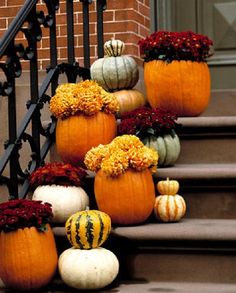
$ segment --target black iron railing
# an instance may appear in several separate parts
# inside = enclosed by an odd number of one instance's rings
[[[75,61],[74,38],[74,0],[68,0],[66,5],[67,11],[67,62],[59,64],[57,54],[56,13],[60,4],[60,0],[44,0],[44,2],[47,12],[37,11],[37,2],[40,0],[26,0],[24,4],[14,20],[10,24],[9,28],[0,41],[0,68],[1,72],[0,89],[0,98],[7,97],[8,107],[8,114],[4,113],[0,113],[0,115],[8,115],[8,138],[4,145],[4,152],[0,160],[0,183],[8,186],[9,198],[24,198],[27,194],[29,190],[29,186],[28,177],[38,166],[42,165],[54,140],[55,124],[56,120],[52,117],[45,128],[41,120],[41,112],[45,105],[50,100],[50,96],[54,94],[61,74],[65,74],[67,78],[68,82],[75,82],[78,76],[86,79],[90,77],[90,54],[89,31],[89,6],[93,0],[80,0],[83,11],[83,29],[84,51],[84,67],[80,67]],[[27,105],[27,111],[19,126],[17,124],[16,105],[17,101],[16,88],[16,79],[22,75],[22,60],[29,62],[30,74],[29,86],[30,90],[30,96]],[[48,28],[50,33],[50,63],[45,73],[45,78],[39,87],[38,64],[38,55],[37,43],[42,39],[42,27]],[[96,0],[97,14],[97,33],[98,57],[103,57],[103,12],[106,4],[105,0]],[[27,143],[30,147],[31,157],[28,163],[27,168],[23,169],[20,162],[20,151]],[[28,44],[17,43],[16,38],[18,32],[22,32]],[[3,174],[6,169],[10,170],[7,175]]]

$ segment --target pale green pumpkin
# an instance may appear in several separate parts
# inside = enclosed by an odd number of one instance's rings
[[[92,80],[94,80],[107,91],[127,89],[133,88],[136,84],[139,78],[139,73],[137,64],[133,58],[127,55],[112,57],[107,57],[101,58],[95,61],[92,65],[90,70],[91,72],[91,76]]]
[[[103,58],[99,58],[92,64],[90,69],[91,75],[91,79],[94,80],[107,91],[115,91],[125,89],[130,89],[134,87],[138,81],[139,77],[139,73],[138,66],[135,60],[130,56],[126,55],[122,55],[125,45],[122,41],[113,39],[104,44],[104,50],[107,55]]]
[[[158,153],[159,157],[158,161],[158,165],[159,167],[170,166],[174,165],[178,158],[180,154],[181,147],[180,145],[180,141],[178,135],[173,131],[172,130],[172,134],[164,134],[166,135],[155,137],[157,136],[150,136],[143,139],[142,140],[142,141],[147,147],[155,149]]]

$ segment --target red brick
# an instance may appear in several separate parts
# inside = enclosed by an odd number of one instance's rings
[[[118,22],[113,22],[107,23],[104,29],[105,32],[110,32],[108,33],[115,32],[113,33],[120,32],[127,32],[129,31],[134,32],[138,32],[138,24],[132,21],[122,21]]]
[[[135,8],[136,10],[137,6],[137,0],[130,0],[120,1],[114,0],[110,0],[108,1],[107,2],[107,7],[108,11],[110,9],[122,9]]]
[[[119,10],[115,11],[115,19],[116,21],[125,20],[129,20],[136,21],[136,22],[144,25],[145,21],[145,17],[137,12],[138,11],[130,10]]]
[[[20,7],[13,7],[15,8],[9,7],[2,7],[0,10],[0,17],[14,17],[15,19],[15,15],[16,17],[18,10],[19,12]]]
[[[133,44],[137,45],[139,40],[140,40],[140,38],[137,34],[131,33],[116,33],[115,35],[115,39],[123,40],[122,41],[126,44],[124,45],[129,44]],[[126,49],[125,52],[126,54]]]
[[[25,0],[7,0],[7,5],[8,7],[13,6],[22,6],[24,4]]]
[[[7,26],[7,22],[6,19],[1,18],[0,21],[0,27],[1,31],[2,29],[6,30]]]
[[[138,9],[139,13],[140,13],[145,16],[148,16],[149,18],[150,14],[150,8],[145,5],[144,5],[140,3],[138,5]]]

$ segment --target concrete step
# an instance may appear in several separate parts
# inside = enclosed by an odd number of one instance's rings
[[[115,247],[114,241],[117,245],[117,249],[116,253],[120,258],[124,268],[123,276],[128,276],[128,279],[144,279],[148,281],[169,282],[205,282],[236,283],[235,264],[236,266],[236,253],[235,244],[236,239],[235,228],[236,220],[221,220],[183,219],[181,222],[165,224],[151,223],[139,226],[131,227],[120,227],[114,228],[113,232],[114,240],[111,247]]]
[[[236,285],[236,250],[235,246],[236,242],[236,220],[206,219],[189,219],[185,218],[177,223],[160,223],[154,222],[136,226],[122,227],[114,227],[110,236],[104,246],[114,252],[117,256],[120,262],[120,269],[119,280],[134,281],[140,280],[146,284],[153,282],[157,282],[224,283]],[[57,241],[60,237],[65,239],[65,231],[64,227],[55,227],[54,231]]]
[[[211,98],[209,104],[207,108],[201,115],[202,116],[235,116],[236,112],[236,89],[231,89],[229,90],[212,90],[211,93]]]
[[[172,282],[171,280],[167,282],[150,282],[144,279],[133,279],[135,280],[121,281],[117,280],[112,284],[104,289],[98,290],[94,290],[91,292],[107,293],[111,292],[124,293],[148,293],[152,292],[165,293],[169,292],[176,293],[235,293],[236,289],[236,284],[219,283],[215,282],[214,283],[180,282]],[[60,279],[56,279],[46,288],[36,291],[42,293],[65,293],[80,292],[77,290],[69,287],[64,284]],[[0,293],[6,293],[10,290],[5,289],[0,284]]]
[[[179,118],[178,122],[182,125],[178,131],[181,144],[181,152],[177,162],[182,164],[186,163],[190,164],[199,163],[204,163],[208,164],[213,163],[236,163],[236,154],[235,150],[236,142],[236,116],[222,116],[220,117],[197,117]]]
[[[155,183],[168,177],[179,181],[180,185],[179,193],[184,197],[187,207],[186,217],[193,218],[201,218],[205,219],[207,218],[232,219],[236,218],[236,212],[235,208],[236,202],[236,164],[176,164],[175,166],[166,168],[159,168],[154,175],[154,179]]]

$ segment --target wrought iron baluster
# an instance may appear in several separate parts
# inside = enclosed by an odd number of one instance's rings
[[[85,52],[84,56],[85,60],[84,67],[80,67],[75,61],[74,44],[74,0],[67,0],[68,50],[68,62],[64,63],[58,64],[57,49],[56,22],[56,11],[59,7],[59,0],[43,0],[47,8],[47,14],[42,11],[37,11],[37,5],[38,0],[26,0],[16,17],[11,23],[8,30],[0,40],[0,69],[5,80],[0,80],[0,95],[8,98],[8,121],[9,119],[8,139],[5,145],[5,151],[3,155],[0,159],[0,182],[7,185],[9,192],[9,198],[22,198],[26,196],[29,190],[28,176],[40,165],[44,162],[51,145],[56,140],[54,139],[56,121],[53,117],[46,128],[43,128],[41,120],[41,110],[50,99],[47,93],[47,91],[51,85],[51,95],[54,95],[58,82],[59,74],[66,73],[69,82],[75,82],[78,75],[85,79],[90,77],[90,73],[89,69],[90,65],[89,18],[89,5],[93,0],[79,0],[83,6],[84,40]],[[16,116],[16,79],[22,75],[21,59],[28,61],[30,66],[30,99],[27,105],[27,111],[18,128]],[[41,40],[42,34],[41,25],[50,29],[50,63],[45,78],[39,88],[37,42]],[[102,25],[103,19],[102,14],[106,1],[102,0],[97,2],[97,17],[98,25],[97,23],[99,50],[99,56],[102,57],[103,35],[103,29]],[[31,159],[28,164],[27,170],[22,170],[20,163],[20,151],[24,146],[26,142],[31,148]],[[24,34],[27,44],[20,43],[16,43],[16,35],[20,31]],[[10,175],[3,175],[3,171],[9,166]],[[41,146],[41,136],[45,136],[45,143]],[[26,132],[29,126],[31,126],[31,133]],[[19,183],[23,186],[18,188]]]
[[[97,40],[98,54],[98,58],[100,58],[104,57],[104,50],[103,48],[104,43],[103,20],[103,12],[106,8],[106,1],[104,0],[97,0]]]
[[[88,1],[82,1],[83,3],[83,38],[84,56],[84,66],[85,68],[89,68],[90,66],[90,47],[89,30],[89,4],[93,3],[92,2],[91,0],[86,0]]]

